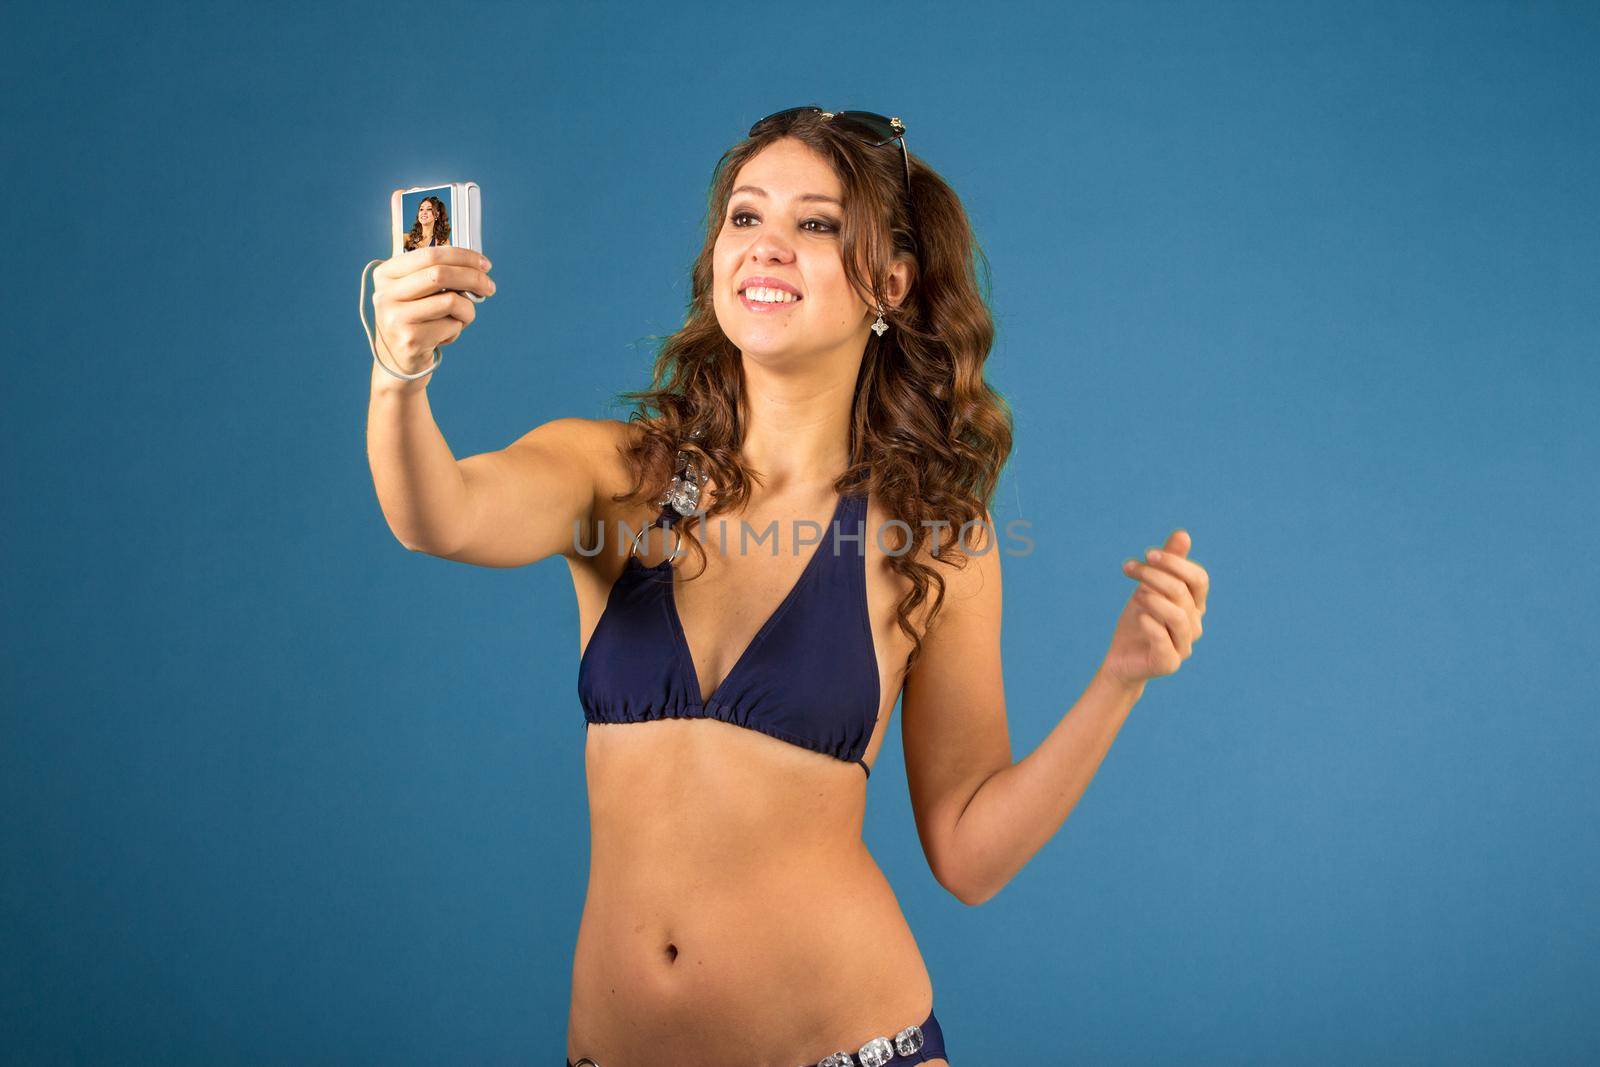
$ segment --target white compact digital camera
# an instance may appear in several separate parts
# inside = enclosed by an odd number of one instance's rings
[[[466,181],[394,190],[391,197],[393,251],[396,255],[433,245],[450,245],[469,248],[482,254],[482,201],[479,186],[474,182]],[[482,295],[467,291],[462,294],[475,302],[482,302]]]

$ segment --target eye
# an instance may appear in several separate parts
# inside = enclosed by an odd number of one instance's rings
[[[817,224],[820,228],[806,231],[816,233],[837,233],[839,224],[830,219],[822,217],[813,217],[801,223],[802,228]],[[759,220],[759,216],[747,210],[737,210],[730,217],[730,224],[735,228],[748,228],[742,224],[739,219],[748,218]]]

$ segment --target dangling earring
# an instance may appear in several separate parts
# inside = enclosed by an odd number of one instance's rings
[[[871,325],[871,329],[881,338],[884,332],[888,329],[888,325],[883,317],[885,308],[879,301],[877,318]]]

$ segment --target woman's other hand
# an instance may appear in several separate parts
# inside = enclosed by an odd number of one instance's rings
[[[1149,678],[1172,675],[1192,653],[1193,643],[1201,637],[1210,579],[1205,569],[1188,557],[1193,543],[1186,531],[1175,529],[1161,550],[1149,549],[1144,562],[1131,558],[1123,563],[1123,573],[1139,582],[1118,620],[1107,656],[1100,669],[1102,674],[1131,688],[1142,687]]]

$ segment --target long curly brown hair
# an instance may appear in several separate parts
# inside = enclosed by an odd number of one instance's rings
[[[843,186],[842,256],[846,277],[872,308],[883,302],[890,330],[867,338],[855,389],[849,445],[850,464],[834,483],[836,492],[867,492],[910,531],[888,522],[895,545],[878,542],[911,588],[897,605],[897,624],[914,644],[904,670],[914,663],[943,603],[946,579],[922,559],[934,533],[925,523],[944,521],[932,559],[949,567],[966,566],[966,546],[952,535],[970,521],[967,539],[978,550],[990,501],[1012,446],[1012,414],[1006,400],[984,380],[983,369],[994,339],[989,266],[958,196],[936,172],[912,153],[909,213],[900,145],[870,146],[813,112],[803,112],[731,147],[714,168],[708,202],[707,235],[692,270],[692,293],[684,326],[660,344],[649,388],[616,394],[636,407],[627,420],[635,429],[622,451],[633,485],[612,499],[623,506],[656,502],[675,473],[677,451],[685,450],[716,486],[715,501],[697,515],[701,521],[744,506],[754,478],[738,455],[746,416],[741,354],[718,324],[713,303],[713,253],[735,178],[745,163],[782,136],[796,138],[829,162]],[[890,265],[898,258],[911,265],[911,287],[897,309],[883,299]],[[935,589],[922,633],[910,621]],[[704,562],[704,549],[686,521],[679,525]]]
[[[446,245],[450,243],[451,224],[443,201],[438,196],[430,195],[419,201],[419,209],[422,203],[430,202],[434,205],[435,217],[433,228],[433,244]],[[415,221],[405,238],[403,250],[408,251],[418,248],[424,238],[420,221]]]

